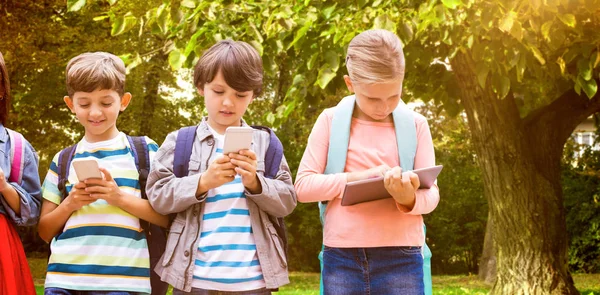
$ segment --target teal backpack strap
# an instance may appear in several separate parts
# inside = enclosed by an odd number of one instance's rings
[[[423,263],[424,295],[432,295],[432,286],[431,265],[431,261],[432,253],[429,247],[427,246],[425,237],[426,235],[426,227],[424,223],[423,225],[424,235],[424,239],[422,251],[423,259],[424,259]]]
[[[401,99],[398,105],[392,114],[394,123],[400,164],[403,172],[408,171],[412,171],[414,168],[414,159],[416,154],[417,142],[416,130],[413,111],[412,112]]]
[[[327,163],[324,174],[328,174],[343,173],[345,166],[349,141],[351,120],[355,102],[354,96],[348,96],[343,99],[338,104],[335,110],[331,123],[328,150]],[[324,214],[326,207],[326,202],[319,202],[320,217],[322,225],[324,225]]]

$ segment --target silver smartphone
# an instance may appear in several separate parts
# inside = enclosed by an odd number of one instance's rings
[[[92,158],[86,159],[74,159],[72,162],[75,172],[79,181],[84,181],[84,180],[93,178],[102,179],[102,174],[99,167],[97,160]]]
[[[230,153],[237,153],[241,150],[251,148],[254,129],[250,127],[228,127],[226,130],[224,139],[223,154],[226,155]]]

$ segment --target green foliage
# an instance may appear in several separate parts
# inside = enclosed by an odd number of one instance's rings
[[[565,206],[567,213],[567,228],[570,240],[569,255],[569,267],[572,272],[595,273],[600,272],[600,175],[600,151],[595,151],[587,147],[579,147],[571,141],[565,150],[563,163],[562,181]],[[574,157],[574,150],[584,148],[583,154],[578,158]]]

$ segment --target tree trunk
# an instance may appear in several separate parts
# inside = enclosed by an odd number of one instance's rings
[[[548,129],[552,130],[552,125],[545,126],[546,130],[538,130],[528,125],[521,119],[513,97],[497,99],[489,84],[485,90],[478,86],[476,75],[473,73],[474,63],[468,54],[459,53],[452,61],[452,68],[455,73],[478,157],[478,163],[482,170],[486,196],[488,200],[490,216],[493,223],[493,243],[496,247],[497,267],[496,281],[491,290],[491,294],[579,294],[567,269],[567,240],[565,214],[560,183],[560,161],[564,144],[566,138],[558,140]],[[546,122],[551,125],[557,122]]]
[[[493,222],[490,216],[492,214],[488,214],[488,216],[485,234],[482,256],[480,261],[478,275],[479,279],[489,284],[494,284],[496,277],[496,258],[495,249],[493,245],[493,239],[492,235],[493,227]]]
[[[160,80],[161,74],[164,68],[168,66],[166,63],[167,61],[167,55],[160,52],[152,57],[149,63],[150,64],[150,68],[147,74],[147,79],[145,85],[145,95],[143,99],[143,103],[142,114],[140,122],[140,133],[154,139],[154,133],[152,132],[152,128],[157,128],[156,124],[154,124],[154,116],[157,103],[160,98],[159,92]]]

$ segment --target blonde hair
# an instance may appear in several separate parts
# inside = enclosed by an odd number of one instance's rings
[[[225,81],[229,86],[237,91],[243,92],[252,90],[255,97],[261,94],[263,83],[263,69],[262,60],[257,50],[248,43],[241,41],[235,41],[227,39],[220,41],[208,49],[201,57],[197,63],[194,70],[194,84],[198,89],[203,89],[205,84],[211,82],[220,70]]]
[[[400,80],[403,80],[405,69],[405,60],[400,39],[393,33],[389,31],[381,29],[374,29],[365,31],[354,37],[351,41],[348,47],[346,61],[346,66],[351,80],[355,83],[371,84],[374,83],[383,83]]]
[[[108,89],[116,91],[122,97],[124,93],[126,69],[123,61],[115,55],[104,52],[87,52],[79,55],[71,59],[68,64],[66,70],[66,84],[68,95],[72,98],[75,92],[92,92],[98,89],[103,90]]]

